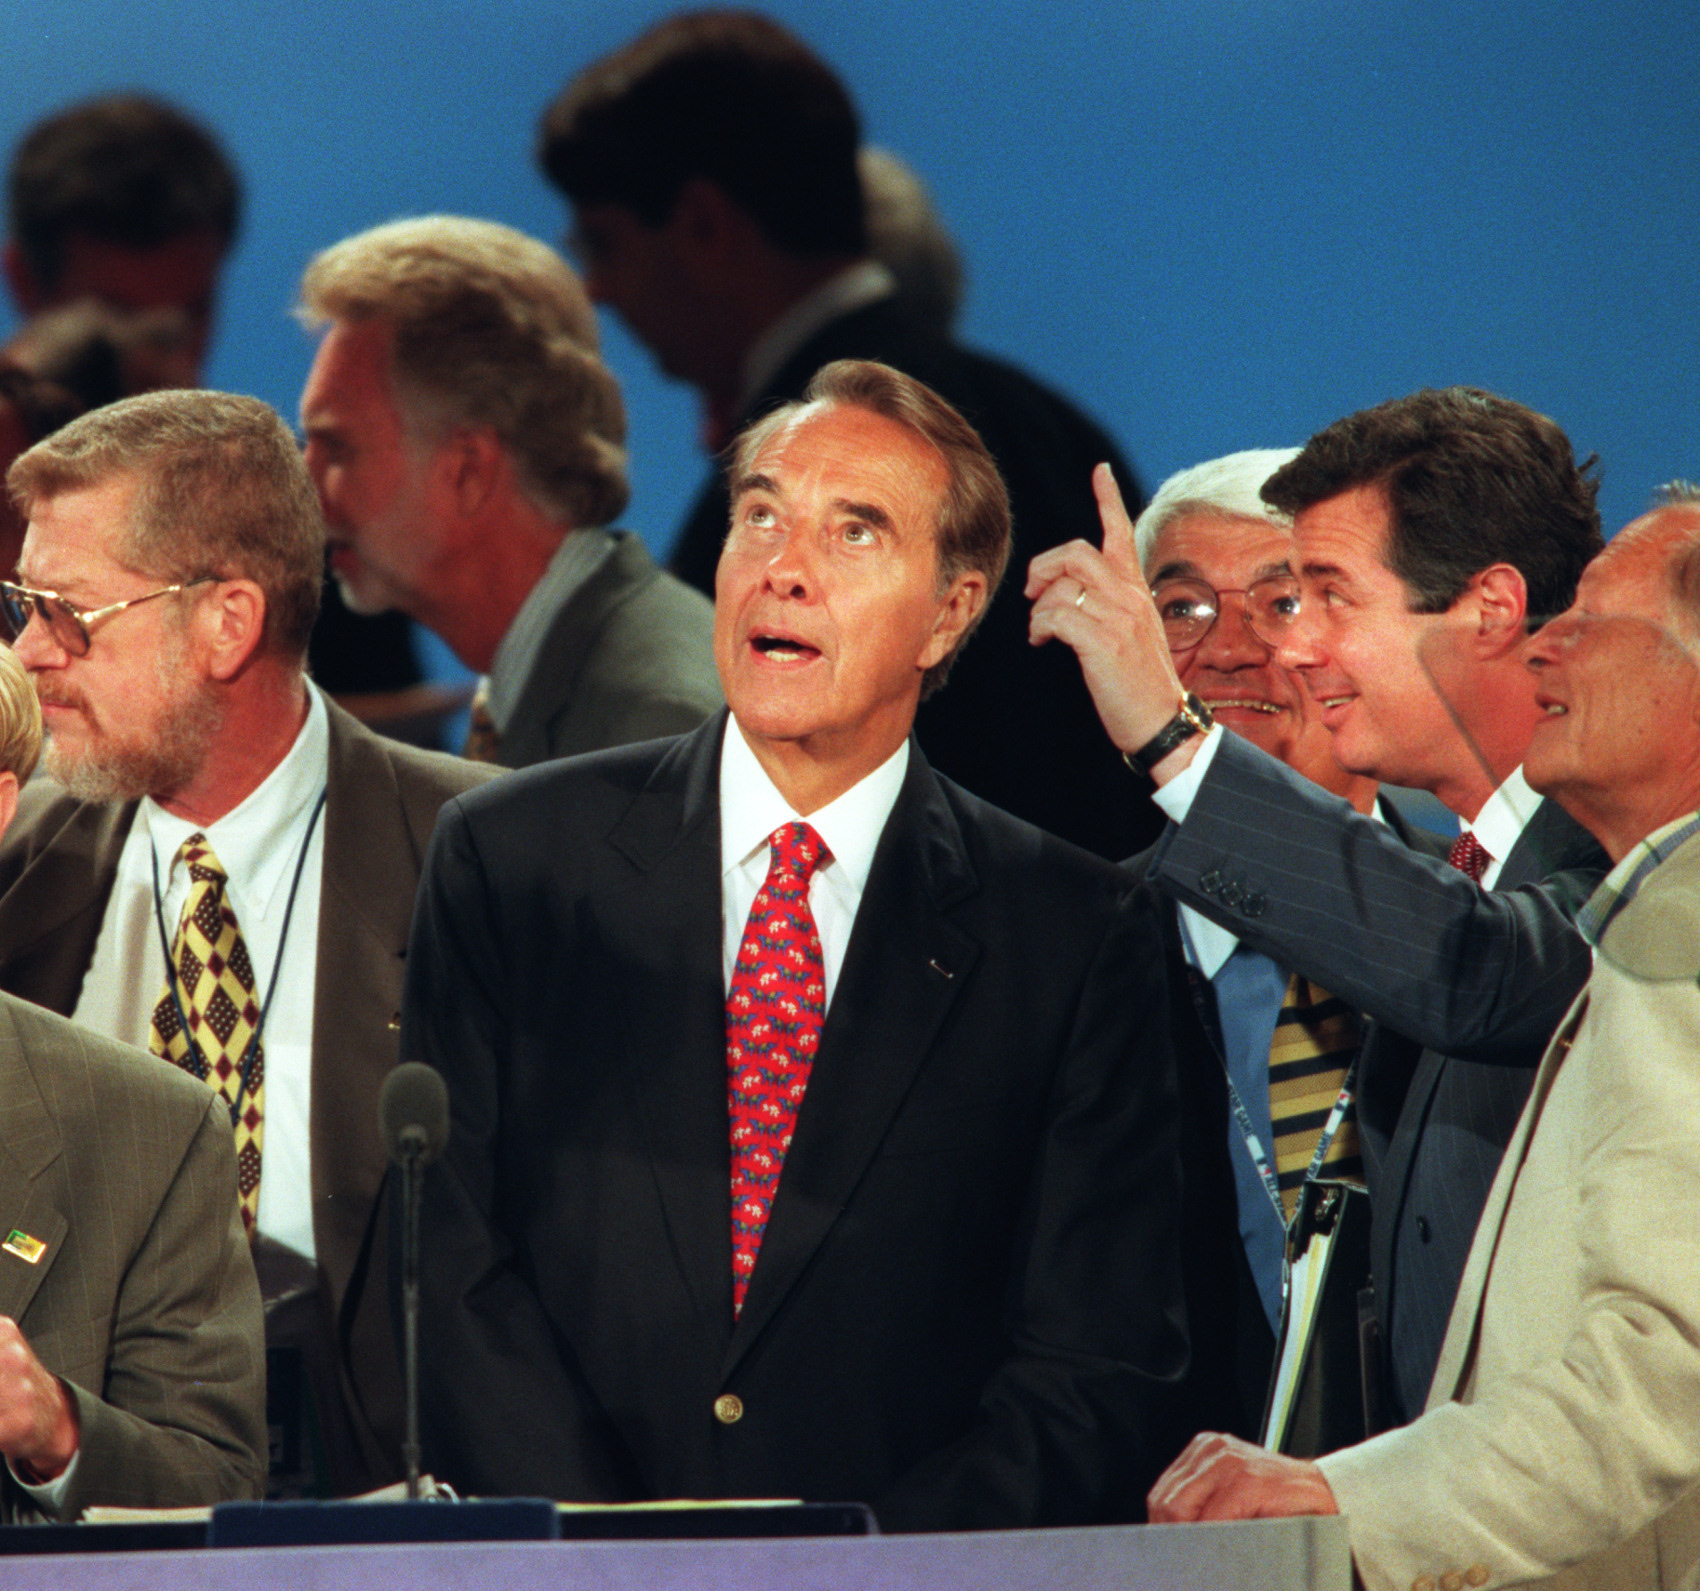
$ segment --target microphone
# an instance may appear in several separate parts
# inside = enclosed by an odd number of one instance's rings
[[[446,1086],[439,1072],[420,1062],[406,1062],[397,1066],[386,1078],[380,1092],[379,1122],[389,1158],[401,1171],[403,1200],[402,1275],[406,1428],[403,1449],[407,1475],[407,1496],[411,1501],[420,1498],[420,1446],[418,1430],[418,1349],[421,1171],[443,1151],[449,1136],[449,1104]]]
[[[389,1159],[396,1165],[422,1168],[435,1160],[445,1146],[449,1135],[449,1107],[446,1087],[438,1071],[420,1062],[404,1062],[391,1071],[382,1085],[379,1104],[380,1124]]]

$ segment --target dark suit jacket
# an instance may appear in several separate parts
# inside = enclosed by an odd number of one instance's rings
[[[1551,802],[1542,802],[1488,893],[1435,857],[1420,853],[1256,749],[1227,736],[1183,825],[1164,834],[1148,875],[1162,889],[1223,923],[1248,944],[1315,980],[1372,1018],[1360,1066],[1358,1109],[1372,1203],[1377,1306],[1389,1355],[1391,1418],[1400,1422],[1420,1413],[1481,1208],[1547,1042],[1591,970],[1590,954],[1571,920],[1609,864],[1594,840]]]
[[[722,714],[689,737],[531,769],[445,807],[428,862],[408,965],[404,1051],[447,1077],[454,1125],[445,1160],[426,1174],[421,1382],[428,1467],[472,1492],[580,1499],[785,1496],[871,1502],[885,1528],[991,1527],[1079,1522],[1135,1510],[1160,1461],[1153,1403],[1182,1367],[1172,1061],[1146,1014],[1162,997],[1153,926],[1122,874],[939,781],[916,752],[872,866],[742,1316],[732,1314],[718,788]]]
[[[377,1126],[377,1101],[383,1078],[396,1062],[403,962],[421,863],[438,808],[447,797],[493,778],[495,770],[385,740],[329,702],[330,740],[314,1024],[310,1141],[315,1241],[322,1293],[332,1321],[346,1314],[353,1370],[343,1389],[357,1452],[332,1455],[333,1483],[340,1492],[381,1484],[399,1474],[400,1381],[382,1288],[362,1289],[357,1271],[388,1163]],[[25,787],[18,815],[0,846],[0,988],[67,1016],[75,1009],[135,810],[134,804],[81,803],[44,778]]]
[[[721,706],[722,698],[713,655],[713,605],[699,593],[656,567],[639,537],[617,531],[607,555],[556,616],[498,744],[495,761],[509,768],[688,731]]]
[[[180,1506],[259,1496],[265,1472],[264,1359],[260,1299],[234,1198],[235,1163],[228,1113],[205,1086],[176,1069],[0,994],[0,1231],[24,1233],[46,1245],[34,1263],[10,1250],[0,1251],[0,1313],[16,1320],[39,1359],[68,1385],[80,1426],[79,1458],[59,1517],[72,1519],[89,1505]],[[37,1504],[0,1463],[0,1505],[7,1520],[41,1516]]]
[[[798,397],[821,365],[842,358],[874,359],[891,365],[924,382],[957,407],[980,432],[1009,488],[1014,518],[1014,548],[1005,582],[953,670],[947,687],[920,707],[915,734],[935,769],[993,804],[1108,858],[1121,859],[1151,842],[1161,824],[1104,733],[1072,652],[1057,643],[1034,649],[1028,642],[1028,605],[1022,594],[1028,564],[1036,553],[1076,537],[1102,542],[1089,474],[1098,462],[1110,461],[1133,513],[1141,500],[1136,478],[1107,434],[1073,406],[1014,367],[943,340],[894,299],[859,308],[826,326],[787,362],[751,406],[746,418]],[[671,569],[702,590],[712,592],[714,569],[730,518],[724,477],[717,472],[692,510],[673,553]]]
[[[1173,902],[1146,885],[1161,928],[1167,992],[1167,1021],[1175,1054],[1181,1106],[1181,1153],[1185,1199],[1182,1229],[1183,1272],[1191,1358],[1179,1395],[1171,1446],[1176,1455],[1198,1431],[1223,1431],[1254,1441],[1260,1429],[1276,1345],[1239,1232],[1238,1202],[1227,1134],[1230,1111],[1225,1079],[1223,1042],[1214,989],[1186,960]],[[1130,870],[1143,877],[1150,857],[1148,853],[1127,863]]]

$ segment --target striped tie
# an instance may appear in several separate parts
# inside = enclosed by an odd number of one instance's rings
[[[1291,1220],[1320,1135],[1337,1098],[1360,1039],[1359,1018],[1342,1002],[1295,973],[1289,980],[1270,1050],[1270,1101],[1277,1175],[1286,1216]],[[1354,1107],[1348,1109],[1326,1155],[1322,1169],[1328,1176],[1362,1182],[1363,1168]]]

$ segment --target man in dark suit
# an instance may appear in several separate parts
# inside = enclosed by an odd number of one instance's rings
[[[1359,1040],[1357,1016],[1328,992],[1243,944],[1224,927],[1163,895],[1160,910],[1168,969],[1169,1019],[1181,1089],[1186,1202],[1183,1253],[1192,1359],[1179,1411],[1186,1438],[1202,1428],[1255,1437],[1261,1427],[1281,1314],[1286,1223],[1319,1146],[1327,1177],[1362,1180],[1355,1105],[1330,1129],[1331,1109]],[[1297,677],[1275,661],[1270,620],[1293,595],[1290,522],[1259,497],[1264,481],[1298,450],[1247,450],[1192,466],[1165,481],[1132,529],[1139,566],[1153,585],[1180,680],[1231,731],[1365,812],[1376,810],[1376,782],[1343,769],[1331,754],[1330,737]],[[1143,878],[1153,854],[1148,851],[1127,864]],[[1405,832],[1397,814],[1384,806],[1382,816]]]
[[[512,767],[693,728],[721,704],[712,664],[712,605],[653,564],[637,536],[604,528],[626,503],[623,406],[614,378],[598,358],[595,316],[575,275],[552,249],[507,227],[452,216],[381,225],[317,255],[302,280],[301,314],[311,325],[328,324],[301,401],[307,460],[329,523],[333,572],[352,607],[368,614],[398,607],[439,634],[466,665],[485,675],[475,706],[471,754]]]
[[[421,860],[440,802],[491,775],[458,759],[410,750],[372,736],[308,685],[301,668],[319,591],[324,525],[290,431],[263,403],[216,393],[176,392],[144,396],[89,414],[22,456],[8,478],[30,517],[18,585],[0,589],[15,648],[47,710],[47,774],[23,792],[18,820],[0,848],[0,986],[127,1042],[159,1050],[160,994],[180,989],[176,947],[170,986],[163,940],[182,943],[195,835],[227,871],[225,896],[245,948],[260,1033],[243,1093],[259,1113],[251,1209],[276,1346],[287,1333],[319,1383],[325,1452],[314,1456],[334,1490],[357,1490],[391,1478],[399,1466],[400,1388],[382,1288],[363,1288],[364,1252],[386,1164],[376,1118],[377,1091],[396,1058],[403,953]],[[339,1365],[332,1325],[341,1320],[348,1356]]]
[[[1135,478],[1102,428],[1013,366],[961,347],[897,294],[892,276],[869,258],[857,158],[859,119],[833,71],[779,25],[750,12],[710,11],[674,16],[577,76],[544,117],[543,167],[575,208],[575,237],[592,297],[615,308],[668,374],[692,384],[703,398],[705,444],[717,452],[750,420],[780,402],[798,399],[817,368],[840,358],[876,360],[907,372],[946,397],[983,436],[1010,488],[1018,560],[1095,527],[1089,471],[1108,460],[1131,495]],[[1068,660],[1027,645],[1024,609],[1014,592],[993,600],[980,636],[955,677],[949,698],[921,706],[917,738],[937,769],[998,806],[1105,856],[1121,859],[1155,833],[1141,805],[1125,801],[1125,771],[1098,731],[1090,700]],[[718,473],[698,499],[672,555],[674,571],[710,591],[730,506]]]
[[[973,430],[926,388],[882,366],[846,362],[821,372],[808,404],[780,411],[745,434],[731,463],[734,521],[717,577],[716,653],[731,712],[681,740],[537,768],[446,808],[427,865],[409,960],[403,1047],[447,1076],[454,1125],[444,1164],[426,1175],[421,1382],[427,1463],[471,1491],[593,1499],[767,1496],[866,1500],[888,1530],[1059,1524],[1125,1516],[1162,1442],[1156,1413],[1182,1364],[1172,1063],[1143,1016],[1162,997],[1152,918],[1124,873],[999,812],[933,774],[909,736],[918,697],[940,681],[1003,571],[1009,535],[1003,486]]]
[[[1113,741],[1150,770],[1173,826],[1161,841],[1148,876],[1162,888],[1374,1017],[1360,1064],[1359,1112],[1371,1198],[1377,1310],[1386,1347],[1386,1419],[1401,1423],[1421,1411],[1479,1213],[1547,1040],[1589,972],[1589,953],[1570,921],[1606,864],[1590,835],[1527,789],[1518,765],[1540,714],[1520,652],[1528,631],[1568,604],[1582,569],[1601,543],[1594,487],[1555,423],[1511,401],[1460,388],[1417,393],[1348,417],[1321,432],[1264,487],[1269,502],[1292,514],[1302,598],[1277,656],[1302,675],[1345,768],[1431,791],[1465,823],[1450,865],[1417,853],[1242,742],[1209,730],[1183,698],[1154,604],[1125,553],[1113,483],[1100,481],[1106,527],[1105,552],[1078,543],[1035,561],[1029,581],[1035,637],[1057,636],[1076,649]]]

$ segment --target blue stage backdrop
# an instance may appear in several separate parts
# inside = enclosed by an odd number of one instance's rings
[[[858,97],[869,138],[904,154],[928,179],[970,262],[967,338],[1022,362],[1087,405],[1119,436],[1150,485],[1174,469],[1239,446],[1295,443],[1340,413],[1427,383],[1476,382],[1543,408],[1604,461],[1607,528],[1633,517],[1664,478],[1700,472],[1695,355],[1700,339],[1694,256],[1700,158],[1689,57],[1694,14],[1673,1],[1564,10],[1520,0],[1494,7],[1460,1],[1147,0],[956,5],[929,0],[781,0],[770,8],[837,65]],[[300,268],[315,249],[384,218],[434,211],[477,213],[556,239],[565,215],[531,161],[538,111],[576,68],[666,12],[647,0],[466,0],[189,7],[141,0],[31,0],[0,20],[7,72],[0,136],[7,149],[37,116],[95,91],[132,86],[166,95],[219,128],[246,176],[249,218],[229,275],[211,380],[265,397],[292,416],[311,345],[286,312]],[[627,522],[664,552],[701,475],[692,402],[610,323],[606,352],[628,391],[635,491]]]

